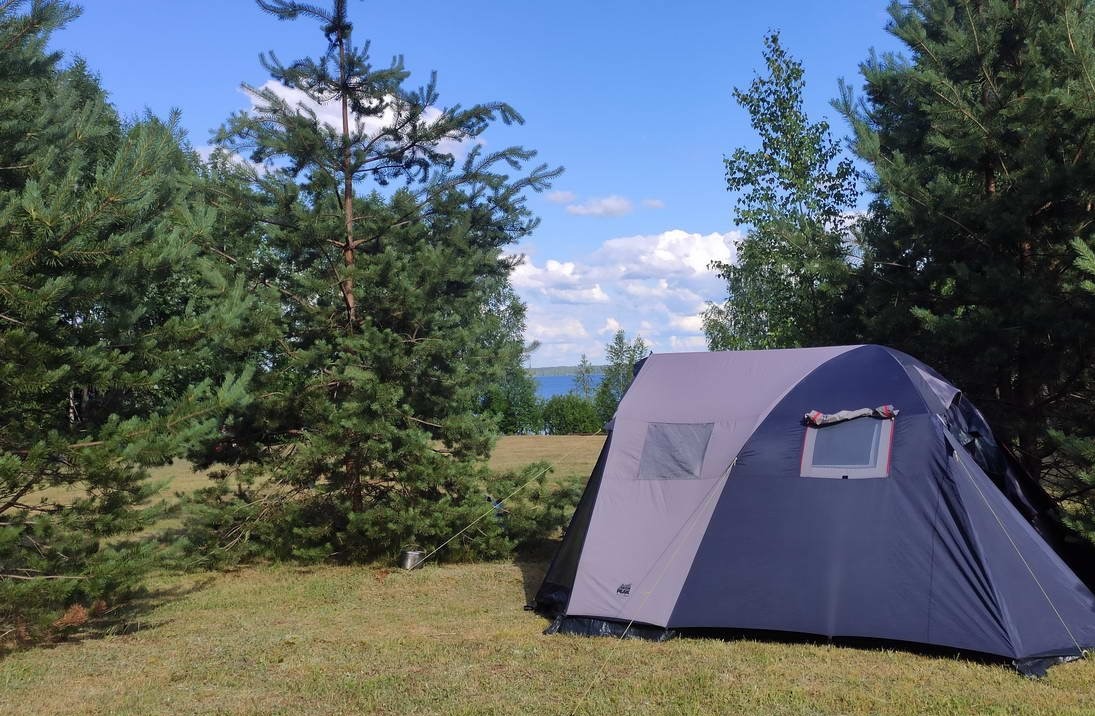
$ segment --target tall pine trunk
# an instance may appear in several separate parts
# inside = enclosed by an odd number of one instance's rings
[[[343,208],[345,232],[342,249],[343,266],[346,273],[340,283],[347,318],[347,333],[354,333],[357,321],[357,310],[354,289],[353,271],[356,258],[353,228],[354,214],[353,203],[354,199],[350,128],[349,123],[349,105],[346,51],[346,17],[341,17],[338,31],[340,92],[342,123]],[[364,512],[362,477],[355,460],[348,456],[344,462],[346,486],[352,513]],[[346,440],[351,441],[355,439],[351,431],[347,431]]]
[[[343,182],[343,210],[345,226],[345,233],[342,250],[343,262],[347,274],[341,280],[340,285],[346,311],[348,332],[352,333],[356,327],[357,315],[352,273],[355,262],[355,246],[353,232],[354,213],[353,208],[353,179],[351,161],[351,143],[349,123],[349,103],[346,73],[346,58],[345,45],[346,41],[345,18],[340,18],[342,22],[339,28],[338,42],[339,46],[342,128],[342,140],[343,150],[342,154]]]

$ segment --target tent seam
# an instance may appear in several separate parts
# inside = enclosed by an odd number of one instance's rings
[[[731,459],[731,463],[722,477],[728,477],[730,471],[743,456],[743,452],[752,439],[759,427],[795,388],[823,367],[833,361],[865,348],[871,344],[855,344],[848,346],[842,346],[845,350],[820,362],[800,377],[794,384],[790,386],[768,405],[764,411],[754,423],[748,436]],[[686,571],[676,598],[666,620],[667,628],[673,623],[679,601],[690,579],[695,562]],[[722,493],[713,507],[708,526],[714,518],[721,503]],[[703,547],[703,536],[696,547],[696,556]]]
[[[986,587],[996,609],[998,623],[1003,632],[1004,637],[1012,653],[1017,659],[1019,650],[1015,641],[1015,636],[1018,632],[1007,606],[997,588],[996,582],[990,571],[986,549],[980,540],[977,532],[973,527],[969,509],[957,483],[958,479],[949,463],[953,461],[961,465],[961,460],[956,451],[959,447],[951,444],[949,433],[945,432],[944,440],[953,452],[948,457],[948,477],[954,484],[955,498],[969,527],[969,538],[971,553],[976,559],[983,576]]]
[[[922,392],[917,381],[923,379],[914,378],[908,367],[899,360],[893,353],[888,346],[879,346],[885,352],[888,357],[896,363],[904,375],[908,378],[909,382],[913,387],[918,397],[921,399],[923,406],[929,414],[935,414],[927,399]]]
[[[935,505],[932,527],[932,541],[930,557],[929,576],[928,605],[927,611],[926,630],[927,641],[930,642],[932,637],[932,619],[934,603],[934,577],[936,562],[936,546],[939,540],[939,515],[941,510],[942,498],[942,491],[937,485]]]

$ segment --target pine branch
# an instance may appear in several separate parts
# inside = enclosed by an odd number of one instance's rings
[[[0,515],[8,510],[18,505],[20,500],[36,486],[40,480],[39,476],[35,475],[29,479],[26,483],[16,490],[13,496],[6,502],[0,506]]]
[[[1091,93],[1091,98],[1095,101],[1095,81],[1093,81],[1090,69],[1078,52],[1073,36],[1071,26],[1069,21],[1070,13],[1066,10],[1063,14],[1063,20],[1070,49],[1075,56],[1077,57]]]
[[[27,576],[7,573],[9,574],[0,573],[0,580],[5,579],[29,581],[48,580],[87,580],[89,577],[82,575],[49,575]]]

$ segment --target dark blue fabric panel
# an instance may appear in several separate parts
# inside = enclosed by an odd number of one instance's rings
[[[802,422],[803,416],[812,409],[830,413],[889,404],[894,405],[900,412],[895,424],[896,433],[900,433],[902,424],[914,415],[927,413],[927,406],[918,391],[911,384],[903,368],[891,357],[886,349],[876,346],[863,346],[829,361],[820,366],[789,392],[772,411],[742,448],[735,473],[748,466],[749,472],[777,476],[799,476],[805,430]]]
[[[696,555],[668,626],[675,628],[708,627],[785,630],[836,636],[861,636],[939,644],[1009,656],[1013,655],[992,591],[970,542],[968,526],[955,521],[951,513],[961,513],[960,495],[945,495],[941,487],[947,473],[947,448],[922,396],[910,381],[903,367],[883,347],[865,346],[831,360],[810,374],[777,405],[743,448]],[[850,480],[802,478],[799,474],[804,431],[801,416],[810,409],[829,412],[888,404],[898,407],[889,478]]]
[[[988,577],[1000,599],[1017,658],[1053,655],[1077,655],[1078,650],[1073,638],[1084,648],[1095,646],[1095,597],[1072,572],[977,466],[973,458],[959,449],[957,453],[962,462],[952,461],[951,477],[960,494],[981,549]]]
[[[929,607],[929,631],[926,642],[976,650],[1014,658],[1016,654],[1011,640],[1009,627],[999,601],[998,594],[986,568],[982,545],[967,512],[962,493],[950,472],[952,461],[949,448],[933,452],[931,471],[932,481],[937,487],[937,506],[933,520],[931,591]],[[943,427],[936,419],[932,419],[933,446],[947,445]]]

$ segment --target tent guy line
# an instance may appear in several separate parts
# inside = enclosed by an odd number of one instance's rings
[[[553,467],[549,465],[538,472],[526,482],[504,497],[492,502],[492,507],[453,535],[408,568],[413,569],[422,565],[435,554],[455,539],[479,522],[491,514],[495,514],[498,506],[503,504],[508,500],[547,473]],[[565,461],[573,455],[573,451],[561,458],[559,462]]]
[[[977,484],[968,468],[959,454],[960,447],[948,431],[944,429],[944,434],[954,451],[953,458],[962,468],[969,481],[975,488],[1025,567],[1075,646],[1081,658],[1086,658],[1088,653],[1080,644],[1028,562],[997,513],[992,507],[984,493]]]

